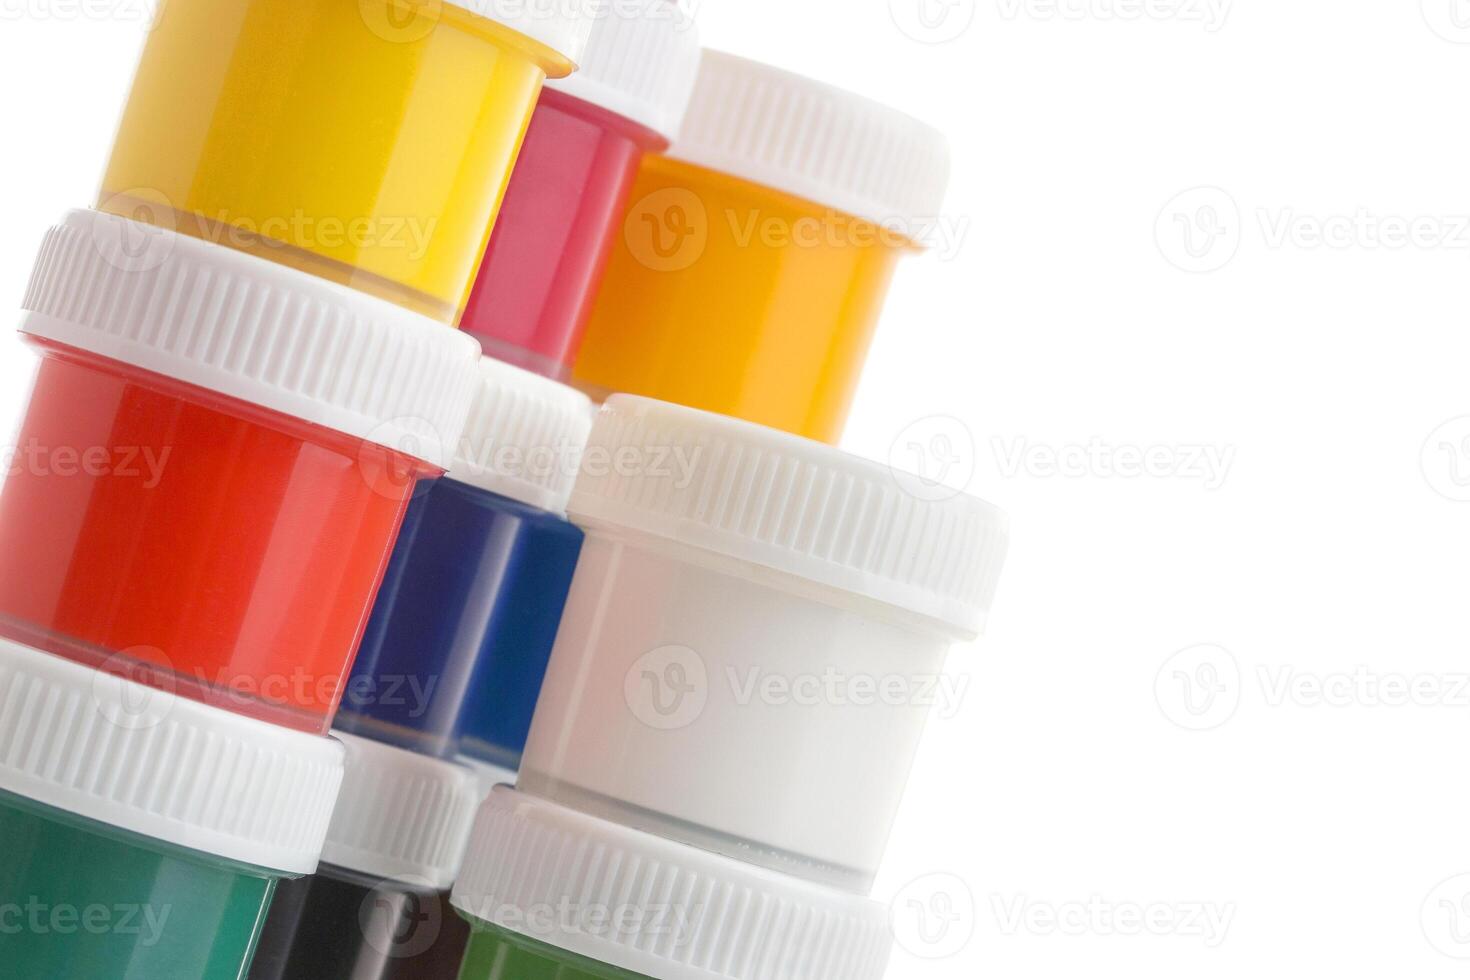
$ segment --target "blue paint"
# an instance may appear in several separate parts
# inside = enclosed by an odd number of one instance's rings
[[[441,758],[467,757],[513,770],[518,767],[583,540],[583,532],[564,518],[446,477],[426,485],[412,501],[346,688],[335,728]]]

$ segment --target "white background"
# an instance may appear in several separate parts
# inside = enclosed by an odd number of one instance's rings
[[[703,0],[709,43],[809,72],[908,109],[948,129],[957,158],[949,214],[968,228],[958,255],[912,262],[898,283],[851,426],[849,447],[879,457],[937,446],[932,463],[1012,513],[1015,540],[988,638],[951,663],[970,685],[960,713],[931,727],[879,890],[898,899],[896,980],[1011,978],[1462,977],[1470,950],[1470,879],[1444,882],[1470,870],[1470,782],[1466,781],[1470,602],[1470,327],[1465,306],[1470,275],[1470,2],[1436,0],[946,0],[898,0]],[[141,40],[137,0],[102,0],[85,16],[64,0],[0,0],[0,123],[5,224],[0,240],[0,299],[14,307],[40,234],[65,208],[90,204]],[[0,351],[0,414],[8,431],[29,367],[10,339]]]

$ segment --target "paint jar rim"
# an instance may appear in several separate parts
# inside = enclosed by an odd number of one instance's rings
[[[467,767],[334,730],[333,735],[345,748],[345,771],[341,791],[321,855],[324,863],[425,891],[448,890],[458,873],[478,806],[486,792],[477,774]]]
[[[547,80],[547,88],[614,113],[670,141],[676,138],[690,102],[701,59],[699,35],[694,18],[677,0],[641,0],[638,10],[624,14],[611,8],[596,21],[578,70],[567,78]]]
[[[592,31],[604,14],[600,5],[604,0],[441,0],[449,5],[477,16],[512,31],[550,51],[556,57],[576,66],[584,57]],[[416,17],[424,14],[412,0],[389,0],[394,4],[407,6]],[[562,75],[550,64],[547,69]]]
[[[275,726],[0,638],[0,704],[6,708],[0,729],[0,790],[71,814],[203,854],[290,874],[311,874],[317,866],[343,775],[343,746],[330,739]]]
[[[944,133],[909,115],[849,91],[787,71],[722,52],[705,49],[692,99],[679,135],[668,154],[671,158],[743,179],[894,230],[907,229],[907,238],[921,240],[924,223],[938,221],[950,180],[950,150]]]
[[[476,383],[463,434],[447,475],[451,479],[559,516],[565,514],[592,425],[593,405],[586,395],[567,385],[489,357],[479,360]]]
[[[478,345],[472,338],[386,301],[259,257],[154,226],[91,210],[75,210],[47,232],[23,304],[22,332],[158,374],[376,444],[444,470],[463,430],[477,379]]]
[[[463,868],[450,902],[465,916],[588,958],[660,980],[762,980],[767,977],[840,976],[848,980],[879,980],[884,974],[892,944],[887,908],[874,901],[603,820],[502,786],[481,806]],[[588,896],[609,896],[618,908],[577,907]],[[636,926],[618,929],[620,919]]]
[[[592,530],[611,527],[641,533],[677,546],[698,549],[830,589],[846,592],[936,623],[952,640],[970,640],[982,633],[1008,546],[1008,520],[998,508],[966,494],[930,487],[915,476],[814,441],[744,421],[637,396],[615,395],[604,404],[595,421],[569,511],[572,520]]]

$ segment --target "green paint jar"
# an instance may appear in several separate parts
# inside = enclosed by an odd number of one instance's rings
[[[282,729],[0,639],[0,842],[0,975],[25,979],[82,978],[89,980],[237,980],[246,973],[277,883],[315,870],[342,776],[342,747],[329,739]]]
[[[469,943],[460,976],[466,980],[651,980],[645,975],[630,972],[566,952],[550,945],[533,941],[514,933],[480,923],[476,926]]]

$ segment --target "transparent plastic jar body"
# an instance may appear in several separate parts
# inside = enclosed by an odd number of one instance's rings
[[[241,249],[362,290],[452,325],[465,304],[543,80],[568,74],[574,66],[551,49],[452,3],[417,5],[404,0],[170,0],[150,34],[102,185],[99,208]]]
[[[730,175],[662,156],[647,156],[630,195],[631,204],[614,247],[575,362],[573,380],[593,394],[632,393],[742,419],[831,444],[840,438],[898,261],[917,249],[911,242],[872,223]]]
[[[517,783],[519,790],[631,828],[858,893],[869,890],[883,854],[952,639],[937,625],[878,603],[735,560],[634,532],[590,524]]]
[[[302,731],[326,733],[416,479],[440,474],[429,465],[374,444],[87,352],[28,336],[42,357],[9,468],[0,485],[0,635],[220,707]]]
[[[113,980],[174,977],[204,980],[240,980],[248,968],[277,883],[292,876],[233,862],[131,833],[0,791],[0,838],[7,842],[0,854],[0,896],[13,903],[19,927],[0,929],[0,960],[6,976],[20,978],[83,977]]]

